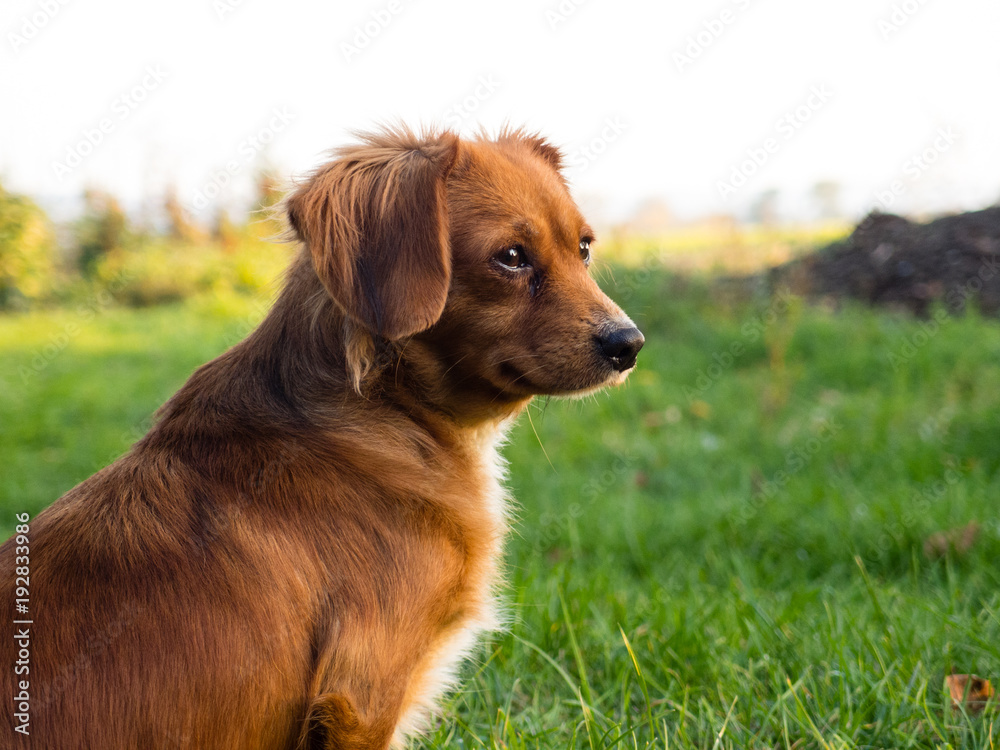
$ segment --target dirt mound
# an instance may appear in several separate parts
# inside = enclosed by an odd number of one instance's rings
[[[771,288],[786,287],[803,296],[831,299],[854,298],[876,305],[903,307],[924,316],[936,300],[952,312],[962,311],[971,299],[984,314],[1000,315],[1000,206],[983,210],[944,217],[924,224],[891,214],[872,213],[860,222],[850,236],[815,253],[769,270],[767,279]]]

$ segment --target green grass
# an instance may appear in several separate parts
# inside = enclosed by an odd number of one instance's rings
[[[506,450],[519,517],[507,548],[511,628],[485,647],[424,746],[456,748],[992,748],[994,709],[974,718],[949,709],[942,678],[953,671],[1000,676],[1000,324],[977,317],[949,318],[928,338],[925,324],[903,316],[851,307],[836,313],[791,301],[716,299],[705,286],[650,269],[618,269],[607,286],[648,335],[638,369],[624,388],[580,402],[539,402],[519,423]],[[224,304],[199,302],[134,311],[100,307],[89,318],[74,310],[0,318],[0,527],[9,534],[16,510],[34,513],[117,455],[145,429],[150,415],[198,365],[244,335],[259,314],[254,303],[234,297]],[[979,520],[981,535],[970,551],[931,561],[921,551],[927,534]],[[73,323],[79,328],[46,357],[45,346]]]

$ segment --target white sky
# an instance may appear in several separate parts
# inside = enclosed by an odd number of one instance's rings
[[[57,211],[86,184],[103,185],[133,207],[175,183],[185,204],[196,205],[220,169],[235,176],[221,197],[229,203],[246,195],[258,152],[245,138],[273,124],[265,157],[285,175],[299,174],[317,165],[326,150],[350,139],[350,132],[390,120],[495,128],[505,121],[539,130],[572,155],[569,175],[578,195],[604,219],[621,218],[650,196],[663,199],[681,216],[723,211],[743,214],[762,190],[778,188],[785,217],[808,216],[808,189],[820,179],[841,182],[844,208],[853,215],[876,206],[876,192],[899,187],[892,209],[914,211],[981,207],[1000,199],[1000,4],[993,0],[842,0],[836,3],[769,0],[652,3],[631,0],[477,3],[454,0],[381,0],[354,4],[258,0],[174,0],[162,3],[110,0],[5,0],[0,22],[0,177],[9,188],[32,194]],[[743,185],[724,198],[719,190],[750,150],[764,160]],[[55,171],[104,119],[107,131],[76,167]],[[374,16],[390,19],[355,54],[344,53]],[[781,117],[809,104],[812,88],[826,92],[795,130]],[[700,56],[681,66],[676,57],[703,31]],[[121,99],[146,78],[132,109]],[[909,160],[925,151],[935,160],[923,169]],[[594,141],[601,153],[588,160],[581,151]],[[476,109],[464,117],[454,107],[468,100]],[[146,74],[147,67],[166,74],[160,82]],[[286,111],[287,125],[273,116]]]

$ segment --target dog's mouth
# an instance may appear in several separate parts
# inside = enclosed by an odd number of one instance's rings
[[[628,362],[613,362],[607,356],[585,364],[560,367],[562,378],[546,368],[538,367],[525,369],[512,361],[505,361],[498,366],[500,378],[503,383],[503,390],[515,392],[527,396],[532,395],[577,398],[586,396],[610,387],[616,387],[623,384],[636,366],[636,359],[633,355]]]
[[[624,370],[615,370],[603,381],[595,385],[572,390],[561,393],[551,394],[558,397],[563,397],[573,399],[584,398],[606,389],[616,387],[624,384],[627,379],[629,374],[635,369],[635,362],[633,361],[632,366]]]
[[[622,385],[636,366],[638,355],[645,342],[644,336],[629,318],[618,318],[591,329],[575,340],[563,343],[549,342],[543,348],[517,352],[496,352],[492,380],[503,392],[517,397],[550,396],[574,398],[591,394],[602,389]]]
[[[629,375],[635,368],[635,363],[634,360],[632,366],[627,369],[614,372],[608,379],[604,385],[604,387],[615,387],[621,385],[625,382]]]

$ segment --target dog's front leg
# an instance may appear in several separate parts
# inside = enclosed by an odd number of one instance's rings
[[[395,725],[395,716],[382,716],[362,717],[348,697],[341,693],[327,693],[313,700],[303,726],[297,750],[385,750],[389,747]]]

